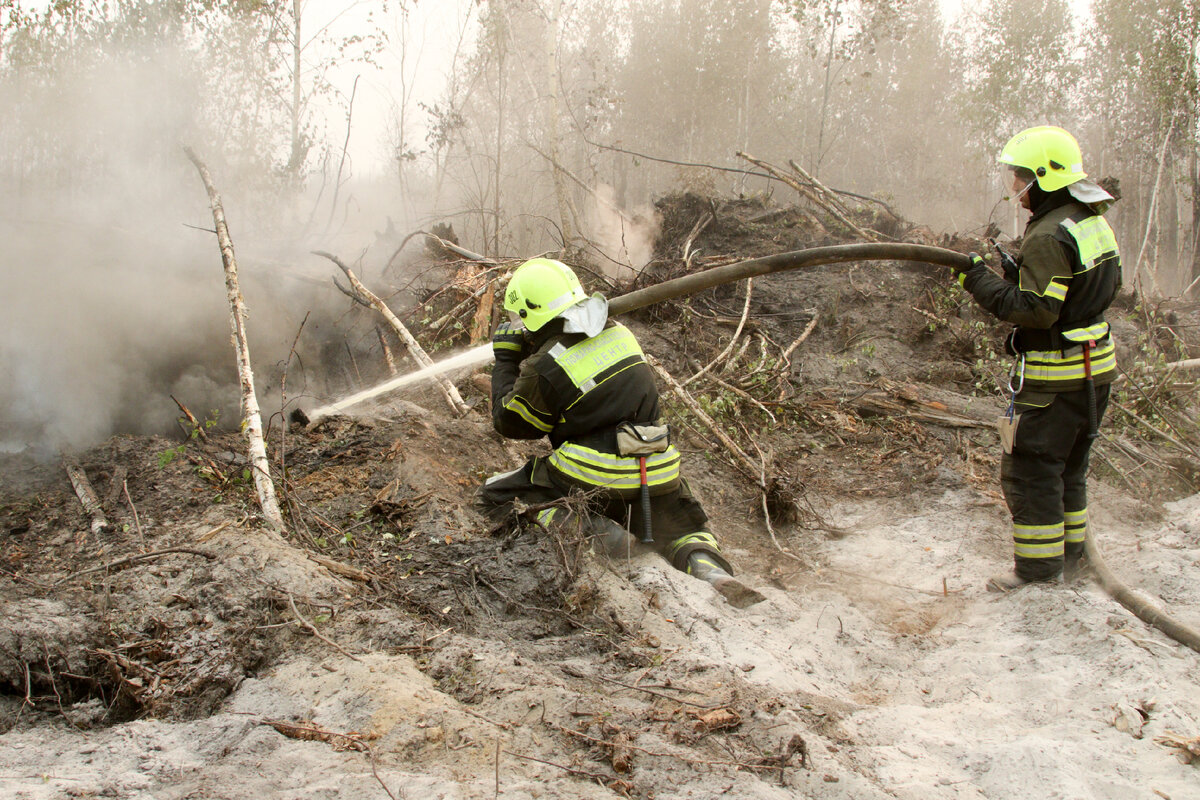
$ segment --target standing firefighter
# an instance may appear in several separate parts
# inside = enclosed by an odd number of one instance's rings
[[[594,492],[597,515],[584,520],[588,531],[612,542],[629,540],[629,533],[615,524],[631,519],[630,530],[645,540],[647,522],[657,548],[678,568],[711,584],[734,605],[742,608],[764,598],[736,580],[708,528],[708,518],[681,476],[681,457],[659,419],[658,393],[652,372],[635,337],[627,328],[608,319],[607,302],[599,293],[588,298],[572,270],[558,261],[538,257],[522,264],[512,275],[504,300],[513,322],[500,325],[493,338],[495,359],[491,388],[493,421],[497,432],[511,439],[538,439],[547,435],[554,449],[548,456],[535,457],[516,470],[489,478],[480,491],[481,501],[497,509],[517,497],[537,504],[563,498],[574,489]],[[572,515],[557,506],[538,513],[541,525],[566,524]]]
[[[989,270],[975,253],[969,270],[956,274],[959,282],[983,308],[1002,320],[1016,324],[1006,343],[1015,360],[1010,380],[1011,403],[1000,424],[1002,444],[1001,483],[1013,519],[1014,571],[988,579],[988,590],[1009,591],[1032,581],[1049,581],[1078,569],[1087,529],[1086,478],[1090,448],[1106,406],[1116,367],[1114,344],[1104,315],[1121,285],[1121,261],[1113,231],[1102,215],[1115,199],[1086,177],[1078,142],[1062,128],[1043,126],[1021,131],[1006,144],[998,160],[1006,166],[1007,190],[1031,213],[1016,262],[1003,255],[1005,280]]]

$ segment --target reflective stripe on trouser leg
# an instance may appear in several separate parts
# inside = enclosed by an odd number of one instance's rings
[[[1064,526],[1063,522],[1041,525],[1020,524],[1013,522],[1014,555],[1020,559],[1061,559],[1064,554]]]
[[[1064,512],[1064,529],[1066,546],[1069,551],[1082,547],[1086,537],[1087,529],[1087,508],[1081,510]]]
[[[674,539],[668,547],[667,556],[674,567],[682,571],[689,572],[688,557],[694,553],[701,552],[710,557],[720,567],[732,576],[734,570],[727,560],[721,555],[715,538],[711,533],[704,531],[697,531]]]

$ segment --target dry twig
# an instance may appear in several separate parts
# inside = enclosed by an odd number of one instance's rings
[[[289,592],[288,600],[291,610],[298,621],[316,637],[329,645],[341,653],[354,661],[361,662],[361,659],[355,656],[347,651],[339,645],[323,635],[318,631],[314,624],[305,618],[297,609],[293,596]]]
[[[148,561],[167,555],[177,553],[185,553],[199,556],[212,560],[218,556],[210,552],[194,548],[180,546],[126,557],[98,566],[67,575],[51,584],[55,586],[82,576]]]

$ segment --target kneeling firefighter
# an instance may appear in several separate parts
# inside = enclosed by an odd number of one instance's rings
[[[669,429],[659,421],[658,392],[652,372],[634,335],[625,327],[609,319],[607,301],[600,293],[587,297],[575,273],[562,262],[537,257],[522,264],[513,274],[503,301],[512,321],[500,325],[492,338],[495,358],[491,383],[492,411],[495,430],[509,439],[538,439],[547,435],[554,450],[547,456],[535,457],[516,470],[489,478],[479,492],[482,503],[496,510],[518,497],[527,502],[542,503],[565,497],[573,488],[594,492],[597,513],[582,522],[611,551],[628,544],[631,532],[652,543],[677,568],[710,583],[735,606],[745,607],[765,598],[732,577],[732,567],[720,552],[704,511],[681,476],[681,456],[669,440]],[[540,512],[539,524],[567,524],[570,514],[557,506]]]
[[[1078,570],[1088,525],[1086,482],[1090,449],[1106,407],[1116,368],[1115,347],[1104,315],[1122,283],[1121,259],[1113,231],[1102,215],[1115,199],[1086,176],[1078,143],[1065,129],[1043,125],[1020,132],[1006,144],[998,160],[1005,165],[1006,190],[1031,213],[1016,260],[1001,254],[1004,279],[993,273],[975,253],[969,270],[958,274],[958,281],[986,311],[1017,326],[1008,339],[1008,349],[1015,359],[1010,381],[1011,401],[1000,426],[1002,444],[1001,483],[1013,523],[1014,571],[989,579],[988,590],[1007,591],[1033,581],[1045,581]]]

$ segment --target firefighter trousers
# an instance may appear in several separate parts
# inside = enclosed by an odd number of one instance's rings
[[[733,575],[733,568],[721,554],[715,538],[708,530],[708,518],[700,504],[691,493],[685,480],[680,478],[679,489],[650,498],[651,526],[655,549],[666,557],[675,568],[688,572],[688,556],[697,552],[708,553],[726,571]],[[479,504],[492,515],[506,510],[513,499],[520,498],[524,503],[535,504],[547,503],[567,497],[572,491],[570,487],[556,485],[545,466],[544,458],[534,457],[519,469],[488,478],[478,493]],[[643,525],[640,498],[631,500],[608,494],[602,490],[591,500],[591,511],[615,521],[641,540]],[[538,515],[539,524],[569,525],[573,518],[560,508],[549,508]]]
[[[1062,572],[1065,556],[1074,558],[1082,554],[1087,528],[1087,502],[1086,485],[1090,448],[1087,389],[1057,393],[1047,405],[1022,411],[1011,451],[1002,455],[1001,482],[1006,502],[1012,516],[1015,570],[1018,576],[1027,580],[1049,580]],[[1098,425],[1108,405],[1109,385],[1095,387]]]

